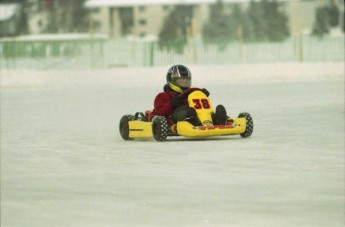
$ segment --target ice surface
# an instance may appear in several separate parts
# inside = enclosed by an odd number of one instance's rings
[[[1,71],[1,226],[344,226],[344,63],[336,64],[311,64],[212,66],[190,66],[193,76],[194,86],[208,88],[213,104],[224,104],[232,117],[244,111],[251,113],[255,125],[252,137],[245,139],[236,136],[197,140],[170,137],[167,142],[160,143],[150,140],[123,141],[118,132],[118,124],[122,115],[152,108],[153,99],[163,86],[167,67],[117,69],[79,72],[63,71],[55,72]]]

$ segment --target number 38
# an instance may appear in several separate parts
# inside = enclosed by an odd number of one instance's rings
[[[205,109],[209,109],[210,107],[210,105],[208,99],[193,99],[194,107],[196,109],[200,109],[204,108]]]

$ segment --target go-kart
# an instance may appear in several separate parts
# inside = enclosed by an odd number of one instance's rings
[[[200,88],[190,88],[179,95],[183,98],[188,98],[188,105],[196,110],[197,116],[202,126],[196,126],[187,121],[179,121],[176,125],[176,130],[171,130],[165,117],[161,116],[155,115],[153,111],[148,110],[144,113],[138,112],[134,115],[125,115],[121,118],[119,126],[121,137],[125,140],[129,140],[137,138],[153,138],[157,141],[165,141],[168,136],[180,136],[196,138],[197,137],[226,136],[224,135],[239,135],[244,138],[251,136],[254,126],[252,118],[249,113],[240,113],[236,119],[227,120],[227,123],[223,125],[214,125],[212,117],[213,111],[212,103],[205,93]]]

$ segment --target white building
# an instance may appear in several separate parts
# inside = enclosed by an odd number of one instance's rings
[[[208,9],[208,4],[213,0],[135,0],[129,0],[125,1],[117,0],[90,0],[86,2],[86,7],[91,8],[91,17],[93,22],[91,27],[94,32],[98,32],[108,34],[113,37],[131,36],[145,38],[157,38],[164,20],[175,6],[181,4],[186,4],[193,5],[193,16],[197,19],[194,25],[196,31],[200,31],[207,17]],[[132,19],[132,30],[123,32],[124,27],[121,23],[121,16],[127,13]]]
[[[132,36],[142,38],[157,38],[163,22],[165,18],[176,5],[193,5],[193,36],[199,36],[205,23],[208,19],[209,11],[209,5],[216,3],[217,0],[87,0],[85,6],[91,10],[91,14],[92,22],[90,27],[93,32],[107,34],[112,37]],[[330,1],[331,0],[277,0],[283,3],[283,7],[289,17],[289,25],[291,34],[308,33],[310,32],[315,20],[315,11],[318,6]],[[132,30],[128,31],[123,30],[124,26],[121,21],[121,14],[125,14],[126,9],[128,14],[132,19]],[[247,7],[251,0],[223,0],[224,3],[241,4],[244,8]],[[343,0],[337,0],[340,4],[344,5]]]

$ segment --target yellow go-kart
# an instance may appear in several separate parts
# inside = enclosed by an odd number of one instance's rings
[[[195,88],[191,88],[180,95],[188,96],[188,102],[189,106],[195,109],[199,120],[202,125],[198,126],[193,125],[187,121],[178,121],[176,127],[176,132],[171,130],[165,117],[156,115],[157,116],[152,116],[152,111],[146,111],[145,113],[139,112],[134,115],[125,115],[121,118],[119,126],[120,134],[124,140],[128,140],[138,138],[153,138],[158,141],[165,141],[168,136],[182,136],[191,138],[216,136],[239,135],[244,138],[251,136],[254,126],[252,118],[249,113],[240,113],[238,117],[239,118],[228,120],[225,125],[214,125],[212,120],[213,108],[210,99],[203,93],[201,89]]]

